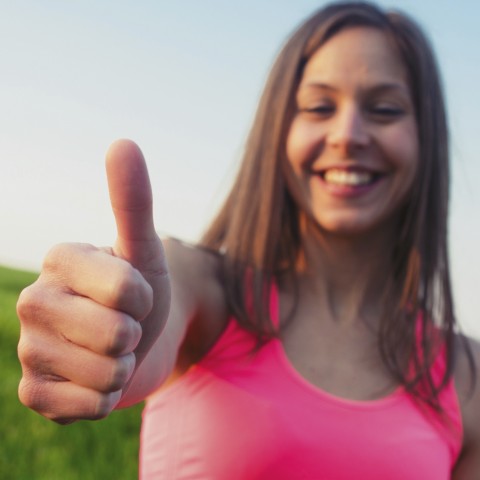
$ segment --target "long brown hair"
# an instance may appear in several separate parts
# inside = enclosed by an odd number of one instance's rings
[[[242,326],[256,333],[260,341],[279,334],[272,323],[268,309],[268,286],[281,275],[295,285],[297,259],[302,248],[299,230],[299,210],[288,190],[286,180],[288,173],[285,149],[286,136],[295,113],[295,94],[305,66],[311,56],[329,39],[343,29],[362,26],[380,29],[396,48],[405,67],[416,115],[420,149],[418,170],[408,202],[404,209],[397,243],[393,246],[392,267],[385,291],[385,307],[379,333],[379,346],[383,361],[393,376],[415,396],[438,408],[438,394],[452,375],[455,346],[455,317],[450,279],[447,242],[447,225],[449,190],[449,162],[447,121],[439,73],[434,55],[428,40],[416,23],[403,13],[383,11],[372,4],[360,2],[333,3],[316,12],[297,29],[282,48],[270,72],[246,145],[240,169],[233,186],[223,206],[201,240],[203,246],[222,252],[225,289],[232,311]],[[446,368],[441,384],[433,382],[430,366],[440,344],[432,333],[434,325],[446,350]],[[404,361],[405,354],[409,355],[414,370],[407,369]]]

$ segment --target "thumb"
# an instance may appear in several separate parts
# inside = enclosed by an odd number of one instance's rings
[[[129,140],[118,140],[111,145],[106,155],[106,167],[111,204],[116,222],[118,235],[113,251],[114,255],[123,258],[139,271],[152,288],[152,309],[146,318],[142,320],[142,338],[135,352],[137,360],[137,368],[162,330],[168,314],[170,302],[170,287],[162,244],[154,229],[152,205],[152,193],[147,168],[142,152],[136,144]]]
[[[153,219],[152,192],[147,167],[141,150],[135,143],[129,140],[118,140],[111,145],[106,156],[106,167],[110,198],[112,208],[115,218],[118,236],[114,248],[114,254],[125,259],[135,267],[141,271],[145,270],[149,271],[156,270],[155,266],[149,265],[150,262],[160,255],[161,248],[159,239],[155,231]]]

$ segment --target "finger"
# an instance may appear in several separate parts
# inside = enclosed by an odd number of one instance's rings
[[[86,297],[62,292],[56,289],[44,289],[35,284],[22,292],[17,308],[18,315],[26,332],[31,331],[40,337],[44,335],[65,339],[72,344],[78,345],[103,355],[117,356],[132,352],[136,347],[141,337],[142,331],[140,324],[131,317],[123,312],[106,307]]]
[[[61,378],[91,389],[107,393],[122,389],[131,377],[135,367],[135,357],[133,353],[116,357],[103,356],[71,343],[62,338],[56,338],[46,335],[41,336],[30,333],[22,335],[18,348],[18,354],[23,367],[23,373],[24,377]]]
[[[118,237],[114,249],[115,254],[127,260],[140,270],[150,270],[152,259],[158,260],[160,247],[160,242],[154,228],[151,185],[145,161],[142,152],[134,142],[127,140],[119,140],[110,146],[106,158],[106,166],[111,205],[116,221]],[[162,268],[161,264],[152,266],[156,269]]]
[[[59,321],[58,328],[63,337],[70,342],[97,353],[101,355],[116,356],[124,355],[133,352],[141,339],[142,331],[141,324],[122,312],[101,306],[89,299],[72,295],[70,300],[55,312]]]
[[[84,419],[94,420],[104,418],[115,408],[121,397],[121,391],[109,393],[103,393],[80,386],[68,381],[48,380],[23,377],[20,383],[18,391],[19,399],[23,404],[50,419],[62,424],[70,423],[75,420]]]
[[[74,293],[91,299],[100,304],[123,312],[138,320],[142,320],[151,311],[153,302],[152,287],[137,269],[124,260],[95,247],[85,244],[60,244],[51,249],[44,262],[42,273],[29,299],[35,307],[37,303],[43,303],[55,306],[54,302],[47,303],[42,297],[50,289],[41,287],[53,283],[65,293]],[[22,298],[22,303],[26,302],[29,298]],[[63,303],[60,297],[58,304]],[[38,295],[34,294],[38,289]]]

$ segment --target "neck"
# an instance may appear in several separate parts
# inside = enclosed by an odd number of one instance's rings
[[[375,231],[356,235],[339,235],[323,231],[310,225],[306,225],[302,230],[303,251],[298,260],[297,267],[301,284],[301,291],[314,295],[323,309],[327,309],[326,316],[340,322],[351,323],[359,320],[370,321],[378,318],[382,307],[383,294],[391,269],[391,249],[394,242],[394,229],[382,227]]]

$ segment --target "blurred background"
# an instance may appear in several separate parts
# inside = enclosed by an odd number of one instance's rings
[[[45,254],[53,244],[65,241],[79,241],[102,245],[111,244],[115,237],[114,221],[110,211],[103,160],[108,144],[120,137],[132,138],[142,147],[149,166],[154,193],[156,226],[160,232],[194,241],[219,206],[234,174],[266,75],[278,49],[297,23],[326,2],[309,0],[181,0],[115,0],[20,0],[16,2],[0,1],[0,225],[0,264],[15,269],[38,271]],[[450,230],[451,257],[458,316],[466,332],[480,338],[478,275],[480,264],[480,189],[474,186],[480,175],[478,155],[480,96],[480,31],[478,27],[480,4],[459,0],[453,8],[451,0],[381,0],[379,4],[407,11],[422,24],[433,42],[443,74],[451,129],[453,184]],[[30,449],[24,448],[31,470],[4,475],[3,467],[14,462],[3,446],[0,450],[0,478],[87,478],[74,463],[74,444],[64,441],[78,429],[78,438],[87,439],[91,428],[108,428],[103,426],[56,427],[14,404],[19,417],[28,419],[28,428],[6,423],[16,441],[23,443],[35,438],[31,433],[49,429],[47,445],[36,439]],[[13,307],[20,287],[35,277],[3,269],[3,317],[2,350],[10,352],[2,361],[2,369],[11,364],[12,372],[8,390],[0,400],[14,402],[19,372],[14,352],[18,332]],[[139,418],[138,409],[111,437],[123,444],[125,431],[130,431],[133,470],[119,468],[127,477],[111,469],[90,478],[134,478]],[[35,460],[35,450],[52,451],[72,448],[70,470],[43,473],[50,460]],[[115,459],[113,446],[106,466]]]

